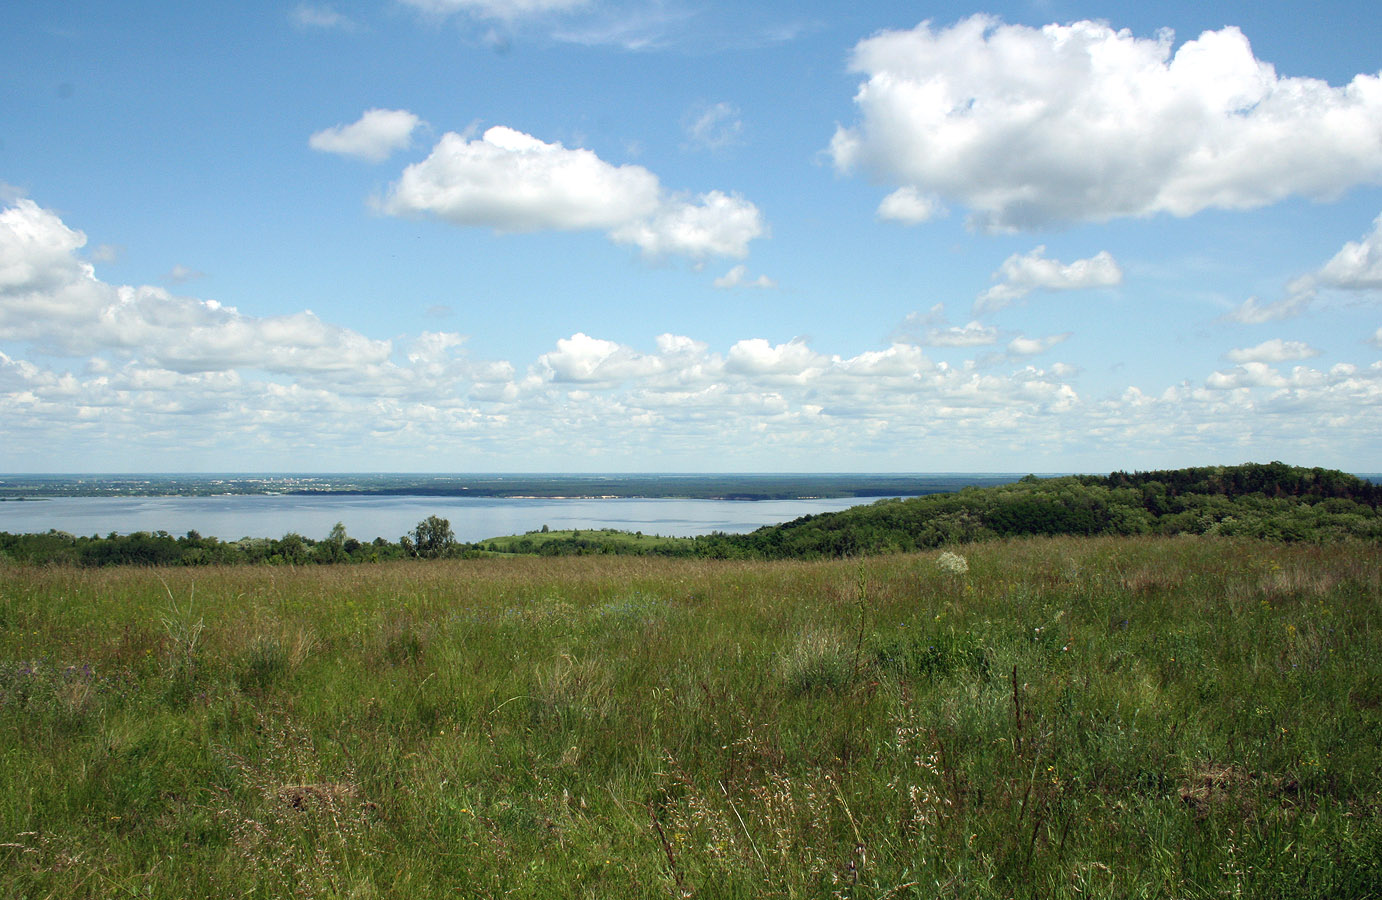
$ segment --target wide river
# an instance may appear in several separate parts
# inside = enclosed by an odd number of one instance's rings
[[[336,495],[230,495],[193,497],[77,497],[0,503],[0,532],[39,533],[54,529],[78,535],[165,531],[178,537],[192,530],[228,541],[246,537],[280,537],[289,532],[320,540],[340,521],[350,536],[367,541],[379,536],[395,542],[431,514],[448,519],[458,540],[466,542],[536,530],[545,525],[554,530],[610,528],[668,536],[693,536],[717,531],[738,533],[816,513],[835,511],[870,502],[878,498],[743,501],[621,498],[617,499],[529,499]]]

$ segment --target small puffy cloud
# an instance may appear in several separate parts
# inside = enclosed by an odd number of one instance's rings
[[[1382,350],[1382,327],[1379,327],[1375,333],[1366,342]]]
[[[644,355],[617,343],[578,333],[569,338],[557,340],[557,350],[540,356],[536,365],[545,380],[586,384],[606,384],[653,374],[662,368],[662,362],[655,356]]]
[[[1206,385],[1213,390],[1237,390],[1245,388],[1282,388],[1288,385],[1288,379],[1265,362],[1257,361],[1248,361],[1228,372],[1214,372],[1206,380]]]
[[[396,151],[408,148],[411,144],[414,131],[425,124],[418,116],[406,110],[395,110],[374,108],[366,111],[359,120],[348,125],[341,125],[315,132],[309,139],[309,146],[320,151],[358,158],[371,162],[382,162]]]
[[[740,258],[747,256],[749,242],[768,233],[758,207],[736,194],[727,194],[717,190],[699,195],[694,201],[682,198],[665,198],[652,216],[612,230],[611,236],[617,243],[632,243],[653,258],[675,253],[697,259],[709,256],[726,256]]]
[[[980,14],[939,30],[926,21],[911,31],[884,31],[855,45],[851,68],[866,77],[855,96],[859,122],[837,128],[829,148],[836,167],[843,172],[863,171],[877,180],[965,204],[982,230],[1008,230],[1163,213],[1185,217],[1205,209],[1251,209],[1294,196],[1328,200],[1357,185],[1382,182],[1382,77],[1362,73],[1341,88],[1310,78],[1280,77],[1271,65],[1255,58],[1246,36],[1233,27],[1207,32],[1177,48],[1169,30],[1145,39],[1092,20],[1032,29]]]
[[[543,230],[604,230],[616,242],[636,245],[650,256],[677,254],[699,259],[709,256],[746,257],[750,240],[766,235],[767,229],[757,206],[736,195],[711,190],[693,199],[664,191],[656,175],[639,165],[612,166],[587,149],[569,149],[558,143],[548,143],[505,126],[494,126],[474,141],[455,133],[444,134],[427,159],[408,167],[379,205],[392,215],[433,215],[455,225],[489,227],[501,232],[529,232]]]
[[[1360,241],[1348,243],[1327,263],[1316,274],[1318,281],[1326,286],[1351,290],[1382,290],[1382,215],[1374,221],[1373,230]]]
[[[510,20],[577,10],[588,5],[588,0],[401,0],[406,4],[430,15],[444,16],[459,13],[467,14],[478,18]]]
[[[772,345],[761,337],[739,341],[731,347],[725,362],[725,371],[749,375],[801,376],[824,366],[828,361],[817,354],[802,340],[794,340],[785,344]]]
[[[457,225],[489,227],[501,232],[528,232],[542,230],[611,229],[654,214],[660,206],[660,182],[649,170],[637,165],[613,166],[586,149],[567,149],[559,143],[547,143],[505,126],[493,126],[475,141],[453,132],[443,135],[427,159],[408,167],[383,202],[383,210],[395,215],[430,214]]]
[[[877,211],[878,218],[907,225],[916,225],[945,214],[945,209],[934,196],[924,195],[914,187],[904,186],[889,194],[880,204]]]
[[[1319,351],[1301,341],[1285,341],[1280,338],[1269,340],[1250,348],[1241,348],[1230,350],[1225,354],[1225,358],[1232,362],[1242,364],[1251,362],[1274,363],[1308,359],[1319,355]]]
[[[1019,337],[1012,340],[1008,345],[1008,353],[1014,356],[1029,356],[1038,355],[1065,341],[1070,337],[1071,333],[1067,332],[1042,338],[1033,338]]]
[[[1093,257],[1066,264],[1043,257],[1045,246],[1039,246],[1025,255],[1015,254],[1005,260],[993,277],[1001,282],[979,295],[973,308],[976,314],[993,311],[1004,307],[1036,290],[1063,291],[1117,286],[1122,280],[1122,271],[1113,258],[1106,250]]]
[[[683,128],[691,146],[712,151],[720,150],[741,143],[743,126],[738,108],[727,102],[720,102],[712,105],[701,105],[693,108],[683,119]]]
[[[932,367],[920,347],[901,343],[895,343],[884,351],[868,351],[849,359],[831,361],[840,373],[855,377],[870,377],[881,376],[893,378],[909,378]]]
[[[338,12],[329,4],[315,4],[301,3],[292,10],[292,20],[300,27],[309,28],[351,30],[356,27],[354,22]]]
[[[720,289],[731,289],[741,287],[768,289],[777,288],[777,282],[765,275],[760,275],[756,278],[749,279],[747,265],[739,264],[730,269],[726,274],[713,280],[713,286]]]

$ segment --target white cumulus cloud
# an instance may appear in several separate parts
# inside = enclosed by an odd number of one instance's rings
[[[740,258],[747,256],[749,242],[766,234],[767,229],[760,212],[754,204],[737,195],[714,190],[700,195],[694,200],[679,197],[663,198],[658,210],[650,217],[627,224],[612,231],[611,236],[616,242],[634,244],[650,257],[677,254],[699,259],[709,256],[726,256]]]
[[[1319,355],[1319,351],[1304,342],[1296,341],[1287,341],[1278,338],[1269,340],[1250,348],[1237,348],[1227,352],[1224,357],[1234,363],[1244,364],[1252,362],[1271,363],[1308,359]]]
[[[730,348],[725,364],[726,371],[750,375],[803,376],[824,367],[829,361],[816,353],[803,340],[794,340],[784,344],[774,345],[762,338],[740,340]]]
[[[838,127],[829,149],[840,171],[862,170],[878,180],[966,205],[980,229],[1005,230],[1164,213],[1184,217],[1208,208],[1249,210],[1295,195],[1327,200],[1356,185],[1382,182],[1382,77],[1362,73],[1340,88],[1315,79],[1279,76],[1271,65],[1255,58],[1247,38],[1234,26],[1207,32],[1175,49],[1170,31],[1145,39],[1091,20],[1034,29],[979,15],[940,29],[926,21],[913,30],[882,32],[855,45],[851,67],[867,77],[854,98],[861,118],[855,125]]]
[[[1001,282],[979,295],[974,306],[974,312],[978,314],[1000,309],[1036,290],[1063,291],[1118,286],[1122,280],[1122,271],[1114,259],[1106,250],[1090,258],[1076,260],[1068,264],[1043,257],[1045,246],[1039,246],[1027,254],[1014,254],[1005,260],[993,277]]]
[[[1011,340],[1007,351],[951,363],[928,360],[923,342],[935,334],[956,336],[956,344],[996,343],[999,333],[975,323],[951,329],[940,304],[910,318],[885,347],[835,354],[806,341],[751,337],[716,347],[687,335],[665,333],[641,348],[580,331],[529,359],[471,360],[463,334],[435,331],[391,341],[374,339],[303,311],[257,318],[211,300],[177,296],[157,286],[122,286],[103,282],[83,255],[87,237],[32,201],[18,199],[0,210],[0,461],[10,470],[74,467],[98,457],[131,468],[293,468],[377,469],[382,464],[424,471],[444,458],[471,469],[696,467],[710,460],[723,469],[812,468],[825,459],[864,468],[942,468],[961,458],[982,469],[1094,467],[1109,456],[1148,468],[1169,453],[1200,459],[1246,458],[1370,459],[1382,441],[1382,361],[1315,368],[1302,361],[1314,350],[1295,341],[1271,341],[1229,353],[1230,366],[1199,379],[1083,393],[1073,365],[1036,365],[1034,354],[1066,336]],[[1382,328],[1369,341],[1382,347]]]
[[[739,196],[714,190],[693,198],[665,191],[654,174],[640,165],[612,166],[587,149],[569,149],[557,142],[549,143],[505,126],[493,126],[473,141],[453,132],[443,135],[427,159],[408,167],[379,205],[391,215],[432,215],[457,225],[489,227],[501,232],[529,232],[541,230],[604,230],[616,242],[636,245],[650,256],[677,254],[699,259],[709,256],[746,257],[749,242],[766,234],[767,229],[758,207]]]
[[[75,255],[86,242],[86,234],[68,227],[57,215],[26,199],[0,212],[0,339],[28,340],[58,354],[75,355],[113,351],[127,357],[138,357],[169,370],[186,373],[228,370],[243,367],[288,373],[345,372],[387,362],[393,348],[388,341],[371,340],[358,333],[323,322],[310,312],[268,317],[249,317],[211,300],[175,296],[156,286],[115,286],[97,279],[94,268]]]
[[[1035,338],[1019,337],[1012,340],[1008,345],[1008,352],[1015,356],[1027,356],[1038,355],[1067,340],[1072,334],[1067,332],[1042,338]]]
[[[877,211],[878,218],[908,225],[916,225],[930,220],[944,214],[945,210],[936,197],[923,194],[913,186],[904,186],[894,191],[882,200]]]
[[[650,375],[662,369],[662,363],[657,356],[645,355],[617,343],[578,333],[569,338],[557,340],[557,350],[539,356],[537,367],[548,381],[587,383],[609,383]]]
[[[383,208],[391,214],[431,214],[457,225],[491,227],[500,232],[525,232],[543,230],[610,229],[653,214],[660,208],[660,182],[649,170],[637,165],[613,166],[586,149],[567,149],[559,143],[547,143],[506,126],[493,126],[475,141],[453,132],[443,135],[427,159],[408,167],[383,202]]]
[[[1295,278],[1286,285],[1285,296],[1280,300],[1265,302],[1252,296],[1222,317],[1226,321],[1248,324],[1258,324],[1290,318],[1300,314],[1315,303],[1321,287],[1356,292],[1382,291],[1382,215],[1373,222],[1373,229],[1359,241],[1349,241],[1327,262],[1317,270]]]
[[[1360,241],[1346,243],[1335,256],[1320,269],[1316,276],[1321,283],[1331,287],[1354,290],[1373,290],[1382,289],[1382,215],[1374,221],[1373,230]]]
[[[1206,383],[1209,388],[1216,390],[1237,390],[1245,388],[1283,388],[1289,384],[1288,379],[1266,362],[1258,361],[1248,361],[1227,372],[1214,372],[1207,378]]]
[[[409,110],[369,109],[354,123],[332,127],[314,133],[309,139],[309,146],[319,151],[354,157],[372,162],[382,162],[395,152],[410,147],[414,131],[426,124]]]

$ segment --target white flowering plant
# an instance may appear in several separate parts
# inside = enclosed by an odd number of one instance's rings
[[[938,567],[943,571],[957,575],[963,575],[968,572],[969,566],[965,557],[949,550],[941,553],[937,560]]]

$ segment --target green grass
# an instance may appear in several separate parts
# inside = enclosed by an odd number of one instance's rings
[[[1369,544],[1306,546],[1222,539],[1060,538],[961,546],[968,573],[942,570],[934,553],[829,562],[734,563],[634,557],[498,558],[340,567],[146,570],[0,567],[0,895],[6,897],[936,897],[1382,897],[1382,562]]]

